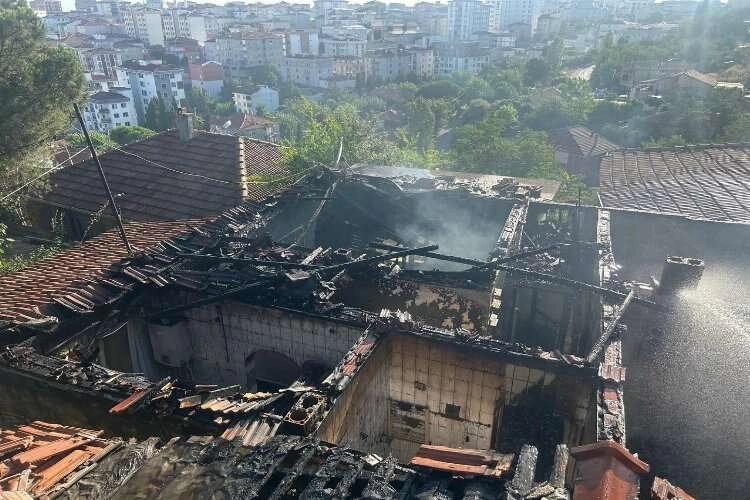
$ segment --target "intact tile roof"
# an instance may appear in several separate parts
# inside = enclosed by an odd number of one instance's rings
[[[695,218],[719,221],[750,222],[750,145],[740,144],[727,144],[638,150],[621,150],[603,155],[600,165],[600,195],[603,206],[610,208],[635,209],[682,215]]]
[[[125,257],[127,253],[116,229],[112,229],[74,247],[69,248],[43,259],[20,271],[0,276],[0,319],[14,323],[22,323],[47,317],[50,308],[65,295],[90,287],[98,280],[115,264]],[[200,220],[184,220],[175,222],[132,222],[125,224],[126,233],[132,246],[142,250],[174,237],[204,222]]]
[[[549,133],[549,140],[555,146],[573,155],[585,157],[598,156],[602,155],[608,152],[620,149],[620,147],[600,135],[585,127],[570,127],[554,130]]]
[[[269,180],[282,178],[289,173],[281,163],[282,154],[279,146],[271,143],[244,138],[198,131],[189,143],[182,142],[175,131],[168,131],[102,154],[100,158],[112,191],[125,220],[171,220],[199,218],[218,214],[247,200],[257,201],[279,189],[283,183],[269,183]],[[52,189],[45,195],[45,200],[61,206],[74,208],[93,213],[99,210],[107,200],[94,160],[89,159],[55,173],[51,178]]]

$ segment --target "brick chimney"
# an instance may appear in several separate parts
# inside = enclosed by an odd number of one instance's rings
[[[183,112],[182,108],[178,108],[175,121],[178,134],[181,141],[188,142],[193,138],[193,113],[187,113]]]
[[[572,448],[569,453],[576,459],[576,473],[573,494],[573,500],[637,500],[639,493],[640,478],[649,472],[649,465],[641,460],[622,445],[613,441],[602,441],[596,443]]]

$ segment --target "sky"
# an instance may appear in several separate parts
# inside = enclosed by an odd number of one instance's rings
[[[74,10],[75,6],[75,0],[62,0],[63,10],[66,11]],[[270,4],[277,3],[281,0],[253,0],[245,3],[257,3]],[[198,0],[204,3],[211,3],[221,5],[231,0]],[[301,0],[285,0],[290,3],[299,3],[312,5],[312,0],[307,1]],[[423,0],[403,0],[398,3],[403,3],[407,5],[412,5]],[[349,0],[349,3],[356,4],[366,3],[367,0]],[[447,3],[447,0],[442,0],[444,1],[434,3]],[[388,4],[388,0],[383,0],[387,2]]]

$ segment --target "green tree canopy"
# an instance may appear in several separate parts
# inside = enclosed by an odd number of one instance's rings
[[[0,117],[0,185],[4,188],[32,175],[39,166],[36,161],[40,155],[35,154],[56,135],[70,125],[73,117],[72,106],[74,102],[80,103],[84,100],[86,86],[81,67],[74,52],[70,49],[49,47],[46,42],[44,25],[23,0],[0,0]],[[10,169],[14,172],[11,180],[7,178]]]
[[[153,130],[139,126],[119,126],[110,130],[110,138],[120,145],[124,145],[153,136],[155,133]]]

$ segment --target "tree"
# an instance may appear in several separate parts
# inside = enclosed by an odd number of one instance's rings
[[[398,151],[392,143],[388,143],[382,135],[373,132],[374,127],[373,123],[360,117],[352,104],[346,103],[333,108],[313,102],[303,98],[299,98],[286,103],[280,115],[280,126],[286,138],[285,162],[295,171],[302,171],[317,164],[331,165],[337,159],[340,141],[343,143],[343,160],[346,164],[365,163],[394,163],[398,157]]]
[[[525,85],[532,86],[545,83],[549,78],[551,73],[551,69],[548,63],[541,59],[537,58],[533,58],[527,62],[523,77]]]
[[[56,134],[61,132],[72,122],[72,103],[82,103],[85,97],[86,86],[81,67],[74,52],[70,49],[49,47],[45,39],[46,31],[42,22],[22,0],[0,0],[0,117],[0,191],[11,185],[32,177],[39,166],[36,161],[44,147]],[[13,173],[12,180],[8,175],[12,169]]]
[[[174,111],[167,108],[163,100],[159,97],[156,97],[150,101],[146,110],[144,124],[149,129],[157,131],[162,131],[174,127]]]
[[[422,97],[420,97],[407,105],[408,127],[409,133],[414,140],[416,144],[417,149],[422,152],[432,147],[436,129],[436,122],[435,115],[431,108],[429,100]]]
[[[451,98],[456,97],[461,93],[461,88],[454,83],[448,80],[439,80],[425,84],[417,93],[417,95],[428,98]]]
[[[261,65],[249,68],[248,73],[250,79],[253,84],[260,85],[266,85],[277,89],[282,80],[280,70],[274,65]]]
[[[120,145],[124,145],[150,137],[156,134],[154,131],[144,127],[138,126],[119,126],[114,128],[110,132],[110,138],[118,144]]]

